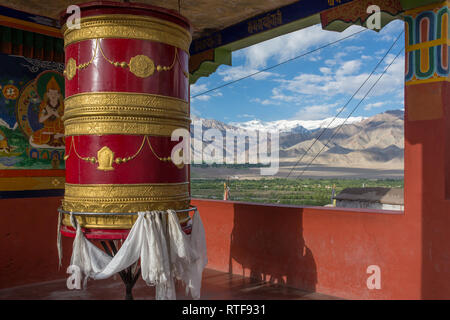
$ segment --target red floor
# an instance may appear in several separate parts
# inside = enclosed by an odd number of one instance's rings
[[[255,281],[244,277],[216,271],[210,269],[206,269],[203,274],[202,294],[201,299],[206,300],[319,300],[339,299],[338,298],[324,295],[317,293],[310,293],[295,289],[288,288],[273,284]],[[68,290],[66,286],[66,279],[11,288],[0,290],[0,300],[120,300],[124,298],[125,292],[124,286],[119,276],[115,279],[111,278],[106,280],[89,280],[87,290]],[[142,279],[139,279],[133,291],[134,298],[137,300],[143,300],[154,299],[155,291],[153,287],[148,287]],[[184,295],[184,289],[181,285],[177,287],[177,298],[182,300],[191,298]]]

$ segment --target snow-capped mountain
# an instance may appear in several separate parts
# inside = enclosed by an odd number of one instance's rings
[[[225,133],[231,130],[244,137],[248,131],[272,132],[276,130],[281,130],[279,142],[279,157],[286,163],[295,162],[301,157],[306,164],[316,155],[320,154],[314,163],[329,165],[342,166],[354,166],[362,168],[369,168],[382,165],[383,167],[396,168],[403,168],[403,154],[404,146],[403,121],[404,110],[392,110],[369,117],[353,117],[346,121],[344,126],[338,128],[345,119],[341,118],[336,119],[330,124],[332,118],[320,120],[285,120],[266,122],[255,120],[242,123],[232,123],[226,124],[216,120],[207,120],[199,118],[194,119],[193,126],[200,126],[203,132],[208,129],[218,129],[223,135],[223,141],[227,140]],[[201,141],[203,136],[193,135],[194,141],[203,145],[208,145],[212,141]],[[228,146],[225,142],[223,148],[234,154],[234,143],[227,150]],[[322,129],[329,126],[329,130],[322,135]],[[222,147],[222,139],[217,146]]]
[[[329,126],[330,128],[334,128],[342,124],[345,120],[345,118],[336,118],[333,122],[333,118],[327,118],[320,120],[287,120],[269,121],[267,122],[259,120],[253,120],[245,122],[230,122],[229,125],[243,129],[247,130],[256,131],[267,131],[269,132],[278,131],[282,133],[304,133],[308,131],[313,131],[317,129]],[[346,122],[346,124],[350,124],[363,121],[366,117],[350,117]]]

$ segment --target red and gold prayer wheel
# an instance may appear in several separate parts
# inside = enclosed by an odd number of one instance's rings
[[[171,133],[178,128],[190,129],[188,65],[191,27],[185,18],[172,11],[148,5],[100,1],[81,5],[81,28],[69,28],[66,23],[68,15],[62,17],[65,46],[65,64],[66,90],[64,123],[66,139],[66,179],[65,194],[62,207],[65,211],[89,213],[105,213],[105,215],[76,216],[81,227],[105,229],[130,229],[137,217],[112,214],[120,213],[170,209],[177,210],[190,208],[189,165],[176,166],[171,160],[171,151],[178,141],[171,141]],[[186,212],[178,214],[181,224],[190,218]],[[70,226],[70,217],[66,214],[63,219],[63,225]]]

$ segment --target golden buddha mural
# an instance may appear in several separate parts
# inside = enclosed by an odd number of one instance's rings
[[[64,107],[64,103],[60,87],[53,76],[47,84],[43,99],[39,107],[39,121],[44,127],[34,132],[31,138],[30,143],[36,147],[44,145],[48,147],[57,147],[64,146],[64,125],[62,119]]]
[[[65,149],[64,134],[64,126],[62,118],[64,111],[64,81],[63,77],[60,73],[52,71],[47,71],[40,74],[33,82],[26,86],[22,92],[18,102],[17,113],[17,121],[22,130],[29,138],[30,147],[42,149]]]

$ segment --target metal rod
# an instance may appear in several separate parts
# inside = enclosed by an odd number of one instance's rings
[[[133,297],[132,290],[138,278],[140,273],[134,278],[132,273],[132,269],[133,268],[129,267],[125,270],[121,270],[123,271],[118,272],[122,280],[125,285],[126,292],[125,295],[125,300],[131,300],[135,299]],[[111,241],[108,241],[109,245],[109,248],[105,241],[100,241],[103,246],[106,252],[111,256],[113,256],[117,254],[118,250],[113,240],[109,240]],[[110,247],[111,251],[109,249]]]
[[[108,241],[112,251],[113,251],[114,255],[116,255],[118,250],[117,249],[114,242],[112,241],[114,240],[110,240]]]
[[[134,286],[138,279],[141,273],[141,268],[139,267],[135,275],[134,276],[133,281],[132,279],[133,286]]]
[[[90,212],[92,213],[86,212],[81,212],[69,211],[63,210],[60,206],[58,209],[58,212],[65,214],[82,215],[136,215],[139,213],[138,212],[118,213],[108,213]],[[188,212],[197,210],[197,207],[195,206],[191,206],[191,207],[187,209],[173,210],[177,213]]]
[[[106,243],[103,241],[101,241],[101,245],[102,245],[106,253],[111,257],[113,257],[113,255],[110,250]]]
[[[105,251],[109,256],[113,257],[117,251],[115,247],[111,247],[112,250],[113,248],[113,252],[112,252],[105,241],[100,241],[100,242],[103,247]],[[124,271],[117,272],[126,286],[127,286],[127,278],[125,273],[124,272]],[[126,298],[127,300],[127,295]],[[113,253],[114,251],[114,255]]]

